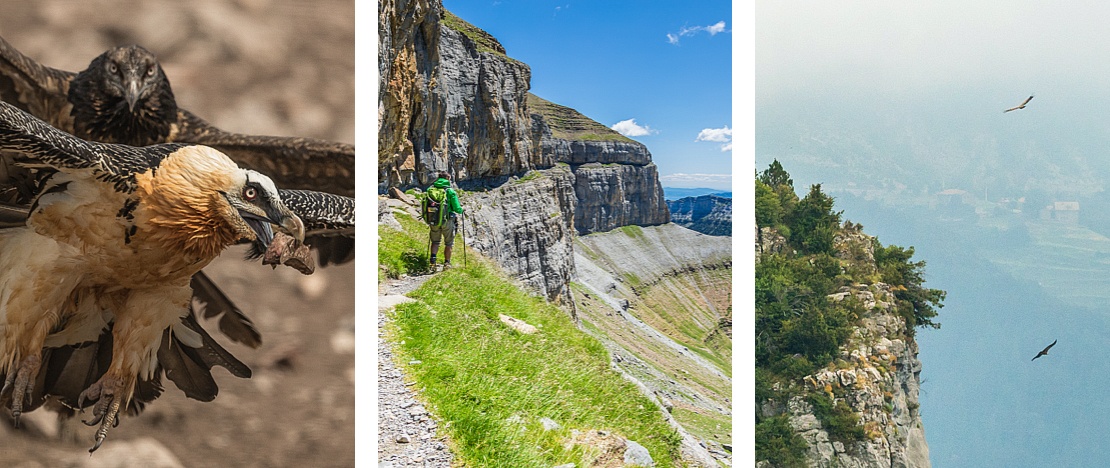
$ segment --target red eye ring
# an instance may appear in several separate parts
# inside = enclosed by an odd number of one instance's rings
[[[257,190],[253,187],[246,187],[243,191],[244,198],[248,201],[253,201],[257,196]]]

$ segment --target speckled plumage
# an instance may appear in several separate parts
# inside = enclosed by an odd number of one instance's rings
[[[333,193],[349,197],[354,195],[354,149],[352,145],[310,138],[245,135],[223,131],[186,110],[177,107],[169,80],[153,53],[137,46],[115,47],[96,57],[83,72],[74,73],[47,67],[22,54],[9,43],[0,37],[0,100],[6,101],[62,130],[87,140],[141,146],[169,142],[195,143],[213,147],[228,155],[241,167],[256,170],[271,177],[282,188]],[[23,204],[39,191],[42,176],[16,170],[6,178],[4,161],[0,160],[0,203]],[[349,235],[336,236],[332,233],[311,236],[307,243],[318,251],[321,266],[348,262],[354,258],[353,228]],[[146,90],[131,109],[115,87],[108,85],[112,77],[108,66],[115,64],[117,74],[139,75]],[[204,296],[198,298],[208,304],[206,311],[227,311],[232,316],[243,317],[239,309],[224,296]],[[152,75],[141,76],[144,69]]]
[[[51,393],[49,388],[36,393],[28,380],[55,365],[53,351],[44,358],[43,346],[64,347],[102,341],[101,330],[112,324],[111,365],[96,368],[103,376],[77,396],[77,407],[95,400],[94,415],[102,419],[100,435],[114,422],[116,409],[129,407],[135,395],[158,396],[142,383],[156,383],[162,365],[181,366],[178,372],[200,369],[205,362],[193,349],[213,349],[219,346],[192,327],[190,278],[238,238],[257,239],[271,222],[303,239],[303,224],[281,202],[279,193],[266,176],[238,168],[226,155],[205,146],[166,144],[141,148],[86,142],[58,130],[0,101],[0,151],[14,152],[33,162],[56,170],[30,212],[26,226],[0,229],[0,364],[14,413],[20,412],[26,394],[34,398]],[[177,383],[187,394],[214,397],[202,379]],[[174,341],[166,341],[166,332],[171,330]]]

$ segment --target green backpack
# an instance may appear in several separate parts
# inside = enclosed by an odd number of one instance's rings
[[[430,187],[427,191],[422,201],[421,210],[421,216],[429,226],[442,226],[447,210],[447,193],[445,189],[436,187]]]

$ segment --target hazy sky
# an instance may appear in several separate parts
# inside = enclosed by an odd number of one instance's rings
[[[731,68],[731,3],[724,1],[670,2],[610,1],[550,1],[444,0],[445,8],[497,38],[511,57],[529,65],[532,72],[531,91],[542,98],[572,108],[645,144],[652,153],[664,186],[731,189]]]
[[[769,97],[820,81],[831,87],[847,86],[899,91],[945,89],[989,84],[1012,89],[1018,95],[1031,92],[1051,93],[1077,79],[1087,85],[1107,85],[1110,78],[1110,29],[1106,26],[1110,5],[1103,2],[1067,2],[1065,8],[1054,2],[964,2],[960,1],[896,2],[858,1],[826,2],[777,1],[756,3],[756,43],[757,97]]]

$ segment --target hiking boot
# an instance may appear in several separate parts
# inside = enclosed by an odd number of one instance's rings
[[[450,262],[447,262],[443,264],[443,270],[447,270],[452,268],[452,266]]]

